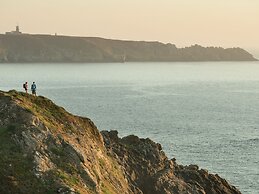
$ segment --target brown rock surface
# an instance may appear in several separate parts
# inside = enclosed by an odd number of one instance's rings
[[[225,179],[223,179],[217,175],[210,174],[205,170],[201,169],[196,165],[183,166],[176,163],[175,159],[169,160],[164,153],[160,144],[156,143],[149,139],[141,139],[133,135],[122,138],[118,138],[117,131],[110,131],[112,132],[103,131],[102,133],[104,137],[105,144],[111,156],[117,160],[125,169],[129,183],[133,186],[139,188],[143,193],[150,194],[170,194],[168,193],[180,194],[241,194],[234,186],[229,185]]]
[[[178,165],[174,160],[169,160],[163,152],[161,145],[154,142],[149,139],[141,139],[133,135],[123,138],[118,138],[116,130],[109,132],[105,131],[101,134],[90,119],[72,115],[46,98],[42,97],[36,97],[15,91],[5,92],[0,92],[0,193],[6,194],[13,193],[17,194],[22,193],[26,194],[31,193],[77,193],[124,194],[135,193],[144,194],[155,193],[159,194],[168,193],[188,193],[192,194],[199,193],[203,194],[230,193],[240,193],[236,188],[230,185],[223,179],[216,175],[209,174],[206,170],[199,170],[198,166],[193,165],[187,166]]]

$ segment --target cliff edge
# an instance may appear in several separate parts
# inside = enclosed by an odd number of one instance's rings
[[[90,119],[72,115],[63,108],[56,105],[49,99],[42,97],[37,97],[14,91],[0,92],[0,193],[22,193],[26,194],[31,193],[53,193],[112,194],[124,193],[129,194],[133,193],[140,194],[207,194],[241,194],[236,188],[217,175],[211,174],[195,165],[183,166],[176,163],[175,159],[169,160],[164,153],[160,144],[156,143],[149,139],[141,139],[132,135],[120,139],[116,131],[104,131],[100,133],[94,124]]]

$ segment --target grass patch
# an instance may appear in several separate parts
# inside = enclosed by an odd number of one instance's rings
[[[60,170],[59,169],[56,173],[56,175],[66,183],[71,186],[78,185],[80,181],[79,181],[78,177],[77,177],[74,175],[72,175]]]
[[[0,128],[0,136],[6,132],[7,130],[7,128]]]
[[[58,156],[65,157],[66,155],[66,153],[63,148],[53,147],[49,149],[51,150],[50,151],[56,155]]]
[[[9,134],[9,135],[14,131],[16,130],[17,126],[14,124],[10,124],[12,125],[8,125],[7,127],[1,127],[0,130],[0,137],[2,135]]]
[[[105,183],[101,183],[101,191],[105,194],[114,194],[114,192],[112,188],[111,189],[109,185]]]
[[[99,163],[102,168],[105,168],[106,166],[106,162],[101,158],[97,159],[99,160]]]
[[[32,161],[32,157],[23,155],[22,151],[15,143],[11,138],[11,133],[6,133],[7,129],[1,128],[0,145],[0,170],[1,168],[0,175],[0,193],[6,193],[4,194],[15,193],[47,193],[43,183],[35,176],[32,170],[33,165]]]

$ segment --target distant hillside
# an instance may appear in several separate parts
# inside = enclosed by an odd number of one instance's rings
[[[50,36],[52,35],[32,35],[24,34],[22,35],[0,35],[0,62],[5,63],[40,62],[121,62],[125,61],[132,62],[139,62],[186,61],[255,61],[256,59],[248,52],[240,48],[229,48],[225,49],[220,47],[204,47],[197,45],[184,48],[178,48],[172,44],[165,44],[158,42],[132,41],[111,40],[107,39],[90,37]]]

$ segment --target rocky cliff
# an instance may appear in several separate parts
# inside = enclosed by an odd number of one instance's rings
[[[74,116],[44,97],[35,97],[14,91],[0,93],[0,193],[8,194],[15,193],[47,193],[51,194],[57,193],[108,194],[129,193],[144,194],[168,194],[172,193],[179,194],[241,194],[236,188],[217,175],[211,174],[195,165],[183,166],[176,163],[175,159],[169,160],[164,153],[160,144],[156,143],[149,139],[141,139],[133,135],[119,139],[117,131],[103,131],[101,134],[90,119]]]
[[[250,53],[240,48],[230,48],[226,49],[218,47],[204,47],[197,45],[184,48],[178,48],[172,44],[165,44],[158,42],[132,41],[111,40],[107,39],[90,37],[76,37],[62,36],[40,35],[30,35],[26,34],[16,35],[0,35],[0,62],[4,63],[41,62],[122,62],[126,61],[131,62],[141,62],[176,61],[252,61],[256,60]]]

